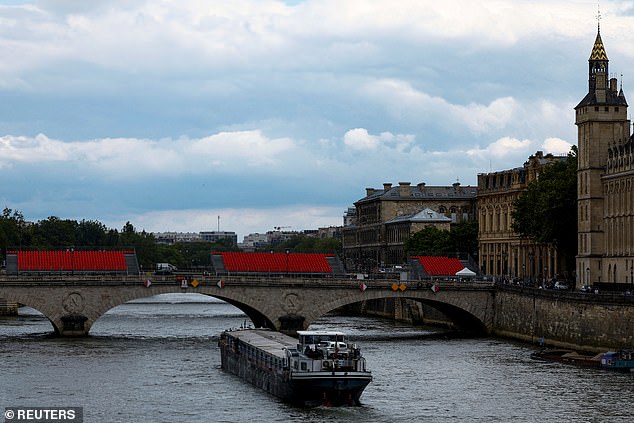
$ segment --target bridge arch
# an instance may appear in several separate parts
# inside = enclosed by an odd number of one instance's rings
[[[241,310],[253,323],[257,327],[263,327],[276,328],[270,317],[267,316],[247,303],[242,302],[225,296],[202,292],[188,292],[178,287],[169,287],[166,291],[157,293],[155,289],[151,292],[148,290],[138,290],[126,296],[121,296],[114,300],[112,298],[103,302],[90,313],[91,315],[86,321],[90,325],[85,328],[87,334],[94,323],[94,322],[110,310],[116,307],[138,299],[147,298],[168,293],[185,293],[194,294],[215,298],[226,302]]]
[[[239,301],[219,295],[215,295],[207,294],[208,295],[226,302],[230,304],[239,309],[246,314],[253,323],[255,327],[276,328],[273,320],[258,310],[249,305]]]
[[[428,294],[423,291],[412,291],[401,295],[388,291],[374,291],[365,296],[361,301],[358,297],[342,296],[327,300],[315,305],[305,317],[305,328],[327,313],[342,307],[368,300],[393,299],[413,300],[429,306],[439,311],[449,318],[458,329],[475,334],[486,334],[490,333],[491,325],[492,321],[487,321],[486,317],[478,313],[474,313],[474,310],[470,310],[472,301],[467,304],[460,300],[456,301],[456,297],[438,296],[434,293]]]
[[[259,309],[257,304],[254,304],[253,298],[235,297],[223,295],[216,289],[212,288],[204,288],[193,291],[189,290],[185,290],[178,286],[170,285],[162,285],[149,288],[140,287],[140,288],[126,290],[126,292],[111,296],[102,296],[101,301],[93,307],[85,310],[83,314],[86,318],[84,325],[85,334],[89,333],[90,329],[96,320],[110,310],[118,306],[134,300],[145,298],[168,293],[193,293],[201,295],[213,297],[226,302],[236,307],[246,314],[256,327],[263,327],[276,328],[275,320],[275,316],[266,315],[266,312]],[[64,324],[64,320],[59,327],[63,332]],[[56,332],[61,333],[58,328],[56,326]],[[65,330],[63,335],[68,335]],[[52,321],[54,327],[56,322]]]
[[[62,330],[61,319],[62,315],[56,309],[49,307],[42,297],[38,296],[29,295],[25,292],[7,292],[2,295],[8,301],[32,308],[42,314],[51,324],[56,335],[62,335]]]

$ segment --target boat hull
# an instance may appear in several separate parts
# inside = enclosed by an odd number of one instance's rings
[[[290,382],[292,388],[293,396],[292,402],[306,406],[325,405],[335,406],[350,405],[359,405],[361,395],[366,387],[371,382],[371,377],[366,374],[355,372],[311,372],[310,376],[302,374],[299,378],[295,374]]]

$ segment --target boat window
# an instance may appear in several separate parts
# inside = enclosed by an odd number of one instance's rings
[[[307,363],[303,361],[301,363],[301,370],[305,371],[306,369],[307,371]]]

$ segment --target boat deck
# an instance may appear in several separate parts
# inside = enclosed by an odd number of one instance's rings
[[[278,332],[272,331],[268,329],[249,329],[247,330],[238,330],[227,332],[228,335],[244,342],[254,347],[280,358],[285,358],[286,354],[285,349],[297,349],[297,340],[291,337]]]

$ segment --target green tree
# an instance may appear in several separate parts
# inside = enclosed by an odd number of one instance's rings
[[[574,269],[574,259],[577,253],[577,149],[574,145],[565,160],[556,162],[543,168],[538,178],[530,183],[525,192],[520,195],[513,204],[512,219],[512,229],[521,236],[539,243],[550,243],[555,244],[564,257],[569,271]]]
[[[75,220],[64,219],[54,216],[48,218],[40,221],[35,224],[32,229],[33,233],[32,245],[48,248],[54,248],[69,247],[77,245],[77,239],[76,237],[78,224]]]
[[[319,238],[302,234],[299,234],[294,236],[290,239],[273,247],[273,251],[280,252],[284,252],[287,250],[297,253],[310,253],[333,254],[340,254],[342,251],[342,244],[340,240],[332,238]]]
[[[429,256],[446,255],[455,252],[451,241],[450,232],[446,230],[441,230],[434,226],[429,226],[411,235],[405,243],[405,248],[408,254],[415,255],[431,255]]]
[[[105,225],[97,221],[89,221],[83,220],[76,226],[76,243],[80,246],[103,246],[116,245],[118,236],[114,238],[111,233]]]
[[[477,255],[478,249],[478,221],[474,220],[463,221],[452,226],[449,234],[451,245],[454,251],[458,253],[467,253],[474,257]]]
[[[122,229],[119,235],[119,246],[123,248],[134,248],[136,252],[138,263],[144,269],[152,269],[158,258],[159,258],[157,245],[154,236],[150,233],[145,232],[145,230],[137,232],[132,224],[128,220]]]
[[[156,245],[156,255],[154,259],[154,263],[165,262],[170,263],[181,269],[193,269],[203,267],[209,267],[211,264],[211,256],[214,251],[238,251],[237,245],[229,240],[220,240],[216,242],[210,242],[206,241],[177,243],[172,245],[166,245],[162,244]]]
[[[474,257],[477,253],[478,247],[478,225],[477,221],[462,221],[462,222],[452,225],[450,230],[444,230],[431,226],[427,227],[422,230],[411,235],[405,244],[406,251],[410,254],[415,255],[429,255],[433,256],[444,255],[453,255],[461,253],[467,253]]]
[[[5,207],[0,216],[0,252],[5,253],[7,247],[18,247],[30,239],[30,233],[26,227],[22,213],[18,211],[14,211]]]

